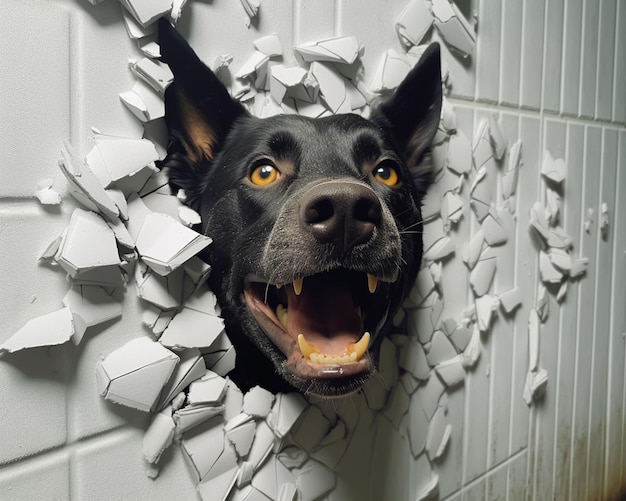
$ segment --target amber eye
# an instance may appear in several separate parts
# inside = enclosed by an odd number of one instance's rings
[[[376,180],[390,187],[395,187],[399,182],[399,177],[396,169],[389,165],[384,163],[383,163],[374,168],[373,175]]]
[[[254,185],[259,186],[266,186],[271,184],[278,180],[280,176],[280,173],[277,168],[271,165],[264,164],[257,167],[251,172],[250,176],[250,180]]]

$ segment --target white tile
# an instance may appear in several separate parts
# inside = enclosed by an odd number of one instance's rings
[[[615,45],[616,39],[616,19],[617,9],[616,0],[602,0],[600,3],[600,18],[598,50],[598,54],[596,110],[595,116],[597,119],[609,121],[612,117],[612,108],[614,73],[616,64],[615,53],[618,47]]]
[[[3,469],[0,473],[0,498],[17,500],[36,499],[41,499],[43,494],[41,486],[45,486],[45,498],[50,499],[70,499],[70,481],[69,458],[68,454],[57,453],[40,457],[20,463],[13,464]]]
[[[543,61],[544,37],[545,3],[541,0],[526,0],[524,4],[522,44],[521,76],[520,105],[524,108],[539,109],[541,105],[541,100]]]
[[[566,115],[577,116],[578,114],[581,71],[582,33],[583,5],[583,0],[568,0],[565,4],[565,9],[562,66],[563,66],[562,77],[561,111]]]
[[[597,74],[598,64],[598,40],[599,18],[600,2],[596,1],[585,1],[583,15],[581,61],[580,73],[581,77],[579,115],[588,118],[593,118],[595,115],[596,93]]]
[[[563,44],[564,14],[564,0],[555,0],[546,3],[547,10],[546,14],[545,37],[546,49],[545,58],[545,70],[543,78],[543,105],[544,109],[556,113],[560,111],[561,74],[562,64]]]
[[[514,0],[509,2],[503,2],[502,11],[502,53],[500,93],[500,100],[503,104],[514,105],[519,104],[520,94],[521,55],[522,45],[522,30],[523,4],[523,0]]]
[[[503,2],[495,0],[480,1],[478,16],[480,23],[480,34],[477,38],[476,50],[477,56],[475,60],[476,70],[476,99],[480,101],[497,102],[499,95],[500,78],[501,44],[500,38],[503,6]]]

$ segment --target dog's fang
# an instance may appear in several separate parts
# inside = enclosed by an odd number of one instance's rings
[[[293,286],[295,294],[299,296],[301,294],[303,286],[303,278],[298,278],[293,281]]]
[[[364,355],[369,345],[370,340],[370,336],[369,332],[365,332],[359,341],[349,346],[349,351],[351,354],[356,354],[356,360],[360,360]]]
[[[373,294],[376,290],[377,288],[378,280],[374,275],[368,274],[367,273],[368,287],[369,292]]]
[[[288,320],[288,309],[286,308],[281,304],[279,304],[276,309],[276,314],[278,319],[283,327],[287,330]]]
[[[297,339],[299,347],[305,359],[311,359],[311,355],[316,353],[314,347],[309,344],[306,340],[302,334],[299,334]]]

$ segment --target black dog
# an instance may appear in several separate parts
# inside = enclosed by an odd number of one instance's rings
[[[185,190],[188,204],[202,216],[202,231],[214,240],[204,258],[213,266],[209,284],[218,297],[229,336],[237,351],[236,368],[230,375],[243,391],[257,384],[274,391],[298,391],[324,396],[340,396],[357,390],[376,369],[380,343],[391,327],[392,317],[415,281],[422,253],[420,202],[430,180],[429,168],[419,167],[438,127],[441,104],[440,55],[438,45],[432,44],[392,97],[373,111],[370,121],[352,113],[316,119],[286,114],[264,119],[253,117],[239,104],[167,21],[160,21],[160,42],[163,61],[169,64],[176,80],[166,90],[166,121],[169,131],[168,155],[163,162],[173,188]]]

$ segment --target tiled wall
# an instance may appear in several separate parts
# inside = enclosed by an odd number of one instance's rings
[[[441,499],[580,499],[613,499],[626,482],[625,376],[626,296],[626,197],[626,2],[621,0],[460,0],[456,2],[467,17],[477,16],[477,42],[473,58],[462,59],[443,50],[450,67],[453,102],[460,128],[471,138],[480,120],[496,112],[507,139],[523,141],[523,162],[517,196],[517,223],[507,245],[498,250],[500,263],[495,286],[503,291],[517,284],[525,293],[521,307],[512,318],[499,317],[483,341],[481,359],[468,375],[463,389],[449,394],[449,411],[454,427],[446,459],[437,465]],[[0,341],[4,341],[30,318],[58,309],[68,286],[62,274],[36,261],[41,252],[65,227],[73,206],[68,196],[59,208],[44,208],[32,197],[39,180],[49,177],[60,192],[66,185],[57,166],[62,139],[68,139],[84,154],[90,127],[118,135],[140,137],[144,130],[117,97],[135,81],[127,67],[128,58],[141,56],[126,34],[117,0],[106,0],[95,7],[85,0],[4,0],[0,10],[0,286]],[[139,302],[124,302],[123,321],[104,324],[78,347],[65,345],[0,356],[0,499],[195,499],[196,494],[179,449],[171,448],[157,481],[147,478],[141,455],[141,438],[148,419],[142,414],[106,403],[97,395],[94,372],[97,360],[141,332]],[[227,51],[241,62],[251,51],[251,41],[263,34],[278,32],[284,47],[336,34],[353,35],[367,48],[363,58],[367,82],[386,48],[401,49],[392,24],[407,0],[263,0],[258,21],[246,29],[241,3],[234,0],[193,0],[186,9],[180,26],[206,62]],[[564,227],[573,239],[575,254],[591,259],[585,278],[572,282],[561,305],[550,295],[550,318],[541,326],[540,361],[550,376],[544,399],[530,407],[521,399],[528,365],[527,313],[534,307],[538,281],[538,247],[528,234],[529,207],[544,196],[539,171],[544,150],[566,160],[568,171],[564,191]],[[468,271],[461,265],[445,274],[446,308],[451,312],[466,304]],[[601,236],[598,221],[602,202],[609,207],[610,226],[606,237]],[[457,240],[470,236],[470,220],[459,226]],[[586,232],[587,209],[594,210],[594,222]],[[287,49],[285,62],[294,62]]]

